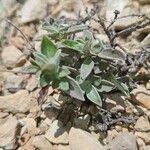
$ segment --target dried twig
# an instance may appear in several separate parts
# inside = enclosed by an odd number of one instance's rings
[[[11,22],[13,21],[9,21],[11,20],[4,18],[2,18],[0,19],[5,21],[17,29],[21,34],[30,46],[32,50],[36,50],[35,49],[26,36],[14,23]]]
[[[132,27],[127,27],[127,28],[115,34],[117,35],[114,36],[114,40],[117,36],[118,37],[126,33],[130,33],[142,28],[144,28],[149,25],[150,25],[150,19],[149,21],[140,25],[139,24],[138,22],[137,24],[130,26]]]
[[[35,74],[31,72],[19,71],[12,70],[4,69],[0,69],[0,72],[8,72],[18,74],[18,73],[23,74]]]
[[[109,30],[111,26],[115,23],[118,18],[118,15],[121,13],[117,10],[115,10],[114,13],[115,14],[114,18],[110,24],[107,28],[107,30]]]

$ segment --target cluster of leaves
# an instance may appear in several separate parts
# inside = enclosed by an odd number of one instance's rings
[[[123,52],[113,48],[107,43],[102,42],[100,39],[94,39],[92,32],[87,25],[79,24],[81,25],[76,24],[72,25],[71,24],[61,23],[53,21],[52,23],[45,23],[43,26],[44,29],[48,31],[48,34],[42,38],[41,46],[40,50],[33,53],[33,57],[31,60],[32,65],[30,69],[34,70],[39,80],[40,87],[44,87],[48,85],[52,86],[54,88],[58,88],[60,89],[74,98],[82,101],[89,100],[95,104],[101,107],[103,99],[101,94],[116,90],[120,90],[124,94],[128,96],[129,95],[129,91],[128,87],[130,82],[128,77],[124,76],[119,76],[118,69],[115,62],[123,62],[126,56]]]

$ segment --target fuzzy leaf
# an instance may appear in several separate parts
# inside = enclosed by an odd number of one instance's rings
[[[54,56],[58,49],[57,48],[55,45],[48,37],[44,36],[42,40],[41,46],[41,50],[42,54],[44,54],[48,59]]]
[[[68,47],[67,48],[75,50],[79,52],[83,53],[84,44],[81,42],[73,40],[66,40],[64,41],[63,42],[64,46]]]
[[[79,82],[77,82],[72,78],[68,76],[67,78],[69,83],[70,88],[68,94],[69,92],[69,95],[79,100],[84,101],[85,101],[84,94],[78,83]]]
[[[101,107],[102,105],[102,101],[100,96],[96,88],[92,85],[86,92],[86,95],[89,100],[97,105]]]
[[[33,60],[35,59],[30,58],[30,63],[34,66],[40,69],[41,69],[42,65],[43,64],[41,64],[37,61]]]
[[[68,76],[71,72],[70,72],[68,68],[63,66],[64,67],[60,67],[62,68],[60,69],[58,77],[61,78]]]
[[[43,87],[47,86],[50,82],[50,79],[48,75],[42,74],[40,77],[40,86]]]
[[[92,71],[94,66],[94,62],[89,58],[85,59],[85,60],[81,66],[81,71],[80,69],[81,74],[81,78],[84,80],[87,78]]]
[[[21,70],[28,73],[36,73],[39,69],[40,68],[34,65],[30,65],[30,66],[25,67]]]
[[[127,85],[123,83],[118,81],[112,73],[111,75],[111,80],[119,90],[127,96],[129,96],[129,91]]]
[[[109,92],[113,90],[114,88],[114,84],[106,80],[101,80],[101,82],[100,86],[96,87],[99,93],[100,92]]]
[[[63,80],[59,83],[59,88],[64,91],[68,91],[69,89],[69,83],[67,81]]]
[[[46,56],[39,52],[34,52],[33,54],[35,58],[36,61],[38,62],[42,65],[48,63],[48,58]]]
[[[100,58],[110,60],[123,59],[124,61],[125,57],[125,53],[119,50],[115,50],[117,49],[113,50],[110,48],[108,48],[106,49],[101,50],[99,54],[98,55]]]

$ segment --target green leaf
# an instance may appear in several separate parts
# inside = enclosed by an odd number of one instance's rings
[[[69,76],[67,78],[69,83],[69,87],[70,86],[68,94],[73,97],[79,100],[84,101],[85,101],[84,94],[77,81],[76,81],[72,78]]]
[[[100,76],[92,75],[94,76],[90,77],[90,80],[93,85],[97,87],[100,86],[101,82],[101,80],[102,80]]]
[[[101,82],[100,86],[96,87],[99,93],[100,92],[108,92],[112,91],[115,87],[114,84],[106,80],[101,80]]]
[[[41,69],[42,65],[37,61],[33,60],[35,59],[30,58],[30,63],[34,66],[40,69]]]
[[[99,54],[98,53],[98,57],[103,58],[101,59],[114,60],[123,59],[124,61],[125,57],[125,53],[119,50],[114,49],[116,50],[114,50],[110,48],[105,49],[101,50]]]
[[[59,31],[58,25],[57,27],[56,24],[52,24],[54,25],[45,25],[44,24],[43,29],[51,33],[58,33]]]
[[[82,65],[81,66],[81,71],[80,69],[81,74],[81,78],[84,80],[87,78],[92,71],[94,66],[94,62],[89,58],[86,58]]]
[[[69,83],[67,81],[63,80],[59,83],[59,88],[64,91],[68,91],[69,89]]]
[[[92,85],[86,92],[86,95],[89,100],[97,105],[101,107],[102,105],[102,101],[100,96],[96,88]]]
[[[41,69],[41,70],[45,72],[49,72],[50,74],[50,71],[52,75],[53,74],[58,71],[59,67],[60,58],[61,50],[58,50],[52,58],[50,58],[49,62],[44,64]]]
[[[39,81],[40,81],[40,77],[42,73],[40,69],[39,71],[36,72],[36,77],[38,80]]]
[[[69,75],[71,73],[67,67],[63,66],[60,68],[60,69],[58,77],[61,78],[65,77]]]
[[[42,65],[48,63],[48,61],[49,61],[47,57],[40,52],[34,52],[33,54],[35,58],[35,60],[41,64]]]
[[[43,73],[40,77],[40,86],[43,87],[49,84],[51,80],[49,76],[44,74]]]
[[[127,85],[123,83],[118,81],[113,74],[110,74],[111,78],[111,80],[119,90],[127,96],[129,96],[129,91],[127,86],[125,86]]]
[[[73,40],[64,40],[63,42],[64,46],[65,46],[70,49],[72,49],[79,52],[83,53],[84,44],[83,43],[76,40],[77,41]]]
[[[41,46],[41,50],[42,54],[44,54],[48,59],[53,57],[57,51],[58,50],[54,43],[47,37],[45,35],[42,40]]]
[[[61,52],[61,50],[58,50],[52,58],[50,58],[49,63],[54,64],[58,66],[60,62]]]
[[[31,66],[23,67],[22,71],[29,73],[36,73],[39,69],[40,68],[34,65],[29,65]]]
[[[91,85],[90,81],[89,80],[85,80],[81,82],[83,83],[80,84],[81,89],[85,92],[88,90]]]

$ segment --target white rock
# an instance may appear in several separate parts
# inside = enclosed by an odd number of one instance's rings
[[[150,123],[147,117],[141,116],[137,121],[134,127],[135,129],[135,130],[139,131],[144,132],[150,131]]]
[[[5,82],[5,89],[6,89],[13,93],[19,91],[17,90],[21,89],[25,87],[25,81],[23,77],[24,76],[18,76],[14,74],[9,76],[8,76]]]
[[[57,144],[68,144],[69,140],[68,142],[68,135],[67,131],[63,126],[62,122],[57,120],[55,120],[51,125],[48,131],[46,132],[45,137],[51,142]]]
[[[69,133],[69,145],[71,150],[101,150],[105,149],[103,147],[97,139],[91,134],[83,130],[72,127]]]
[[[146,144],[150,144],[150,132],[145,133],[147,132],[135,132],[135,134],[136,136],[142,138],[140,139],[144,139],[143,140]]]
[[[21,51],[14,46],[7,46],[9,47],[5,47],[2,51],[1,55],[2,59],[2,62],[5,67],[12,68],[16,67],[21,66],[26,62],[25,57]]]
[[[140,138],[137,138],[137,143],[140,150],[143,150],[145,146],[145,145],[144,141]]]
[[[48,0],[48,4],[51,5],[56,5],[58,2],[58,0]]]
[[[24,118],[19,121],[26,127],[27,131],[30,135],[34,135],[39,133],[39,130],[36,126],[36,121],[32,118]]]
[[[34,77],[36,76],[32,76],[28,81],[28,83],[26,87],[26,89],[29,91],[33,91],[37,86],[38,88],[38,82],[36,78]]]
[[[0,0],[0,15],[1,17],[5,17],[9,15],[11,15],[12,10],[11,12],[11,10],[15,9],[16,5],[17,5],[17,1],[15,0]]]
[[[148,34],[141,43],[141,46],[145,48],[150,46],[150,34]]]
[[[112,141],[119,133],[114,129],[112,130],[108,130],[107,133],[106,142],[108,143]]]
[[[20,90],[20,91],[14,94],[13,94],[6,96],[0,96],[0,110],[5,112],[18,113],[24,113],[29,111],[30,109],[30,98],[29,94],[27,90]]]
[[[126,17],[124,18],[118,19],[114,24],[115,29],[120,30],[124,29],[134,24],[135,23],[136,23],[141,20],[143,20],[137,17]],[[135,6],[130,6],[125,8],[124,8],[120,15],[120,17],[123,16],[127,16],[133,14],[138,14],[139,13],[137,9],[135,8],[133,7]]]
[[[0,147],[2,147],[6,149],[15,149],[17,147],[16,138],[17,135],[19,130],[19,126],[17,125],[19,125],[17,120],[16,117],[14,117],[10,116],[10,117],[4,119],[0,119]]]
[[[148,5],[146,5],[142,6],[140,10],[142,14],[147,14],[145,15],[150,16],[150,11],[149,7],[150,9],[150,4]]]
[[[17,4],[16,0],[0,0],[0,17],[2,18],[6,18],[12,15],[12,14],[15,10],[17,8]],[[7,27],[8,27],[8,23],[6,21],[2,20],[0,22],[0,39],[3,38],[4,35],[6,39],[6,32],[8,35],[8,31],[9,31]]]
[[[9,114],[9,113],[0,112],[0,119],[7,117]]]
[[[21,15],[20,22],[22,23],[26,23],[41,19],[42,19],[46,16],[47,10],[46,11],[47,7],[47,1],[45,0],[27,0],[21,10],[21,12],[20,17]]]
[[[106,16],[107,20],[113,19],[114,15],[114,13],[112,13],[116,10],[120,11],[121,12],[124,8],[130,1],[131,0],[118,0],[120,1],[116,0],[108,0],[104,1],[106,2],[106,8],[107,8],[106,12]]]
[[[52,150],[52,144],[43,136],[35,136],[33,139],[32,144],[37,148],[41,150]]]
[[[122,133],[117,136],[108,144],[107,148],[110,150],[137,150],[136,138],[135,137],[133,134],[124,132],[125,133]]]
[[[147,145],[143,147],[143,150],[150,150],[150,145]]]
[[[143,106],[149,109],[150,109],[150,91],[145,88],[141,86],[139,86],[131,92],[131,98],[133,99],[130,99],[134,101],[138,104],[141,104]]]
[[[70,150],[69,146],[67,145],[58,145],[58,150]]]

